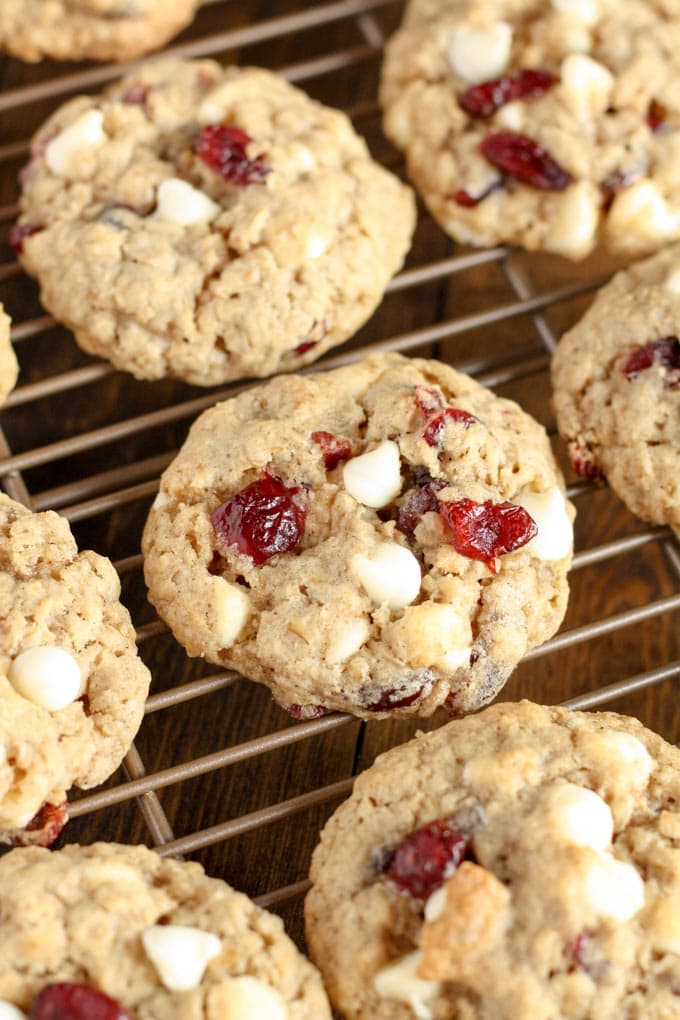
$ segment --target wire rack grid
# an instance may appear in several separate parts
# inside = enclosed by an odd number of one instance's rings
[[[240,387],[200,390],[176,383],[140,383],[85,355],[39,306],[36,291],[4,243],[0,274],[0,296],[14,319],[12,334],[21,364],[20,383],[0,415],[0,473],[5,491],[35,510],[56,509],[70,520],[81,548],[90,547],[114,559],[136,627],[140,650],[154,677],[144,723],[124,765],[103,789],[73,798],[65,840],[89,842],[99,837],[146,843],[165,854],[193,856],[265,905],[281,912],[294,936],[301,940],[300,909],[310,854],[324,819],[351,788],[352,777],[384,749],[444,720],[362,723],[338,713],[304,723],[287,719],[258,686],[185,657],[147,604],[141,573],[140,534],[159,476],[199,412]],[[635,520],[605,487],[573,482],[568,491],[577,506],[577,547],[568,615],[559,634],[525,658],[503,695],[583,708],[613,707],[636,715],[675,742],[680,734],[678,628],[680,616],[680,548],[671,531]],[[347,364],[371,349],[433,355],[456,365],[505,395],[515,397],[547,426],[569,477],[551,412],[548,365],[560,334],[585,308],[593,289],[613,268],[599,259],[580,266],[506,250],[464,250],[453,245],[421,208],[413,250],[377,313],[352,342],[326,356],[315,368]],[[382,45],[399,21],[403,5],[393,0],[352,0],[234,4],[226,0],[207,0],[191,28],[165,52],[273,67],[318,98],[345,108],[379,160],[401,174],[400,159],[381,134],[376,92]],[[5,236],[17,212],[17,173],[26,156],[30,134],[50,111],[75,92],[95,91],[127,70],[121,66],[29,67],[7,59],[1,66],[0,221]]]

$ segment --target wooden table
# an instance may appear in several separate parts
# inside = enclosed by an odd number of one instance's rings
[[[53,324],[40,307],[35,284],[21,273],[4,239],[16,213],[17,179],[31,131],[68,95],[98,88],[120,74],[120,68],[45,63],[33,66],[0,59],[0,213],[1,227],[0,296],[16,322],[13,334],[21,364],[20,384],[0,415],[4,490],[38,510],[53,508],[68,516],[80,545],[110,556],[122,575],[124,599],[138,628],[140,652],[154,675],[147,716],[126,765],[101,791],[75,797],[64,840],[90,842],[97,838],[146,843],[200,860],[208,870],[282,913],[292,934],[301,940],[301,894],[320,825],[349,790],[352,776],[371,763],[379,751],[446,720],[440,715],[424,722],[360,722],[337,714],[309,723],[294,722],[273,704],[266,689],[186,657],[147,604],[141,573],[140,534],[159,476],[197,414],[230,390],[202,390],[171,382],[141,383],[81,353],[67,331]],[[560,635],[525,659],[505,688],[504,698],[611,708],[634,714],[672,741],[680,736],[679,696],[680,548],[668,530],[651,528],[632,516],[605,487],[579,483],[567,472],[577,510],[577,551],[568,612]],[[464,250],[452,244],[421,208],[417,234],[408,262],[373,318],[355,339],[325,359],[326,365],[354,359],[367,344],[437,356],[467,370],[536,415],[555,436],[548,377],[549,356],[558,336],[587,306],[593,286],[613,268],[601,260],[575,266],[560,260],[508,252]],[[215,55],[220,61],[259,64],[278,69],[318,98],[347,109],[379,160],[402,173],[401,160],[381,134],[376,92],[382,42],[398,23],[402,4],[387,0],[258,3],[212,0],[171,49],[186,55]],[[557,438],[554,447],[566,470],[563,444]]]

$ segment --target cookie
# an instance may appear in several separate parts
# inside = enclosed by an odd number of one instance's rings
[[[120,581],[110,561],[90,551],[78,552],[67,521],[53,512],[34,513],[0,494],[0,842],[52,842],[66,819],[65,796],[72,785],[87,789],[104,781],[119,765],[140,725],[151,676],[137,655],[134,631],[127,610],[119,603]]]
[[[308,945],[324,977],[331,1001],[346,1020],[624,1020],[670,1020],[680,1013],[680,752],[632,718],[612,713],[581,713],[524,703],[496,705],[479,714],[450,724],[384,754],[356,782],[353,793],[327,823],[311,865],[312,888],[305,903]]]
[[[544,429],[518,407],[444,364],[387,353],[319,376],[284,376],[215,406],[200,416],[176,459],[165,472],[143,534],[144,569],[151,601],[186,650],[269,686],[278,702],[298,716],[314,716],[329,708],[367,716],[429,714],[444,703],[455,714],[475,709],[495,695],[526,650],[553,635],[564,615],[572,547],[571,511]]]
[[[435,219],[455,240],[482,246],[505,242],[578,260],[600,245],[629,256],[649,253],[680,236],[680,20],[665,0],[555,0],[540,5],[530,0],[414,0],[403,25],[387,44],[381,86],[385,132],[405,154],[409,173]]]
[[[285,934],[282,922],[221,881],[207,877],[200,864],[164,859],[145,847],[99,843],[89,847],[69,846],[53,853],[39,848],[14,850],[1,859],[2,909],[0,916],[0,1016],[11,1005],[29,1013],[36,1020],[65,1016],[106,1020],[195,1020],[330,1020],[330,1009],[318,974]]]
[[[0,302],[0,404],[4,401],[14,387],[18,374],[18,363],[10,339],[10,332],[11,320],[4,310],[3,306]]]
[[[552,361],[552,379],[558,427],[569,446],[572,464],[577,473],[590,479],[602,474],[631,511],[646,520],[671,526],[680,535],[680,304],[680,245],[675,245],[620,272],[601,289],[584,317],[562,337]]]
[[[38,61],[45,57],[61,60],[81,60],[85,59],[123,61],[160,48],[192,20],[199,0],[116,0],[2,0],[0,11],[0,48],[26,61]]]
[[[12,237],[25,269],[40,280],[42,302],[57,319],[71,328],[81,346],[141,378],[178,377],[199,385],[211,385],[249,375],[264,376],[307,363],[353,334],[372,313],[409,246],[415,216],[412,191],[374,162],[344,113],[322,106],[268,70],[223,68],[213,62],[160,61],[142,68],[98,97],[79,97],[58,110],[37,134],[23,184],[21,220]]]

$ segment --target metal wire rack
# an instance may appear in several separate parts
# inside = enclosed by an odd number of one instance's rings
[[[21,364],[20,384],[0,414],[0,473],[5,491],[35,510],[56,509],[70,520],[81,548],[91,547],[113,559],[123,580],[123,597],[133,613],[140,649],[154,677],[144,723],[123,768],[102,790],[75,797],[64,839],[88,842],[101,837],[148,843],[164,854],[194,854],[207,868],[283,914],[295,936],[300,937],[300,907],[309,857],[323,820],[351,788],[352,777],[381,750],[444,720],[362,724],[339,713],[304,723],[291,721],[269,701],[267,692],[229,672],[216,672],[184,655],[146,603],[139,550],[141,529],[160,474],[200,411],[239,389],[199,390],[178,383],[139,383],[84,355],[38,304],[37,291],[2,244],[0,296],[15,320],[12,333]],[[606,488],[573,483],[568,490],[578,507],[577,542],[570,607],[561,633],[526,657],[504,694],[584,708],[611,706],[637,715],[674,742],[680,736],[678,634],[680,615],[680,547],[670,531],[635,520]],[[392,283],[381,308],[356,339],[323,359],[322,368],[347,363],[376,348],[434,355],[472,373],[485,384],[518,399],[554,433],[547,369],[560,332],[585,308],[591,291],[613,267],[595,259],[580,267],[505,249],[463,250],[452,245],[422,209],[415,241],[407,266]],[[379,159],[401,173],[399,158],[381,135],[375,88],[384,40],[399,22],[402,4],[393,0],[351,0],[234,4],[226,0],[207,0],[191,29],[165,51],[187,57],[214,56],[224,62],[257,63],[273,67],[320,99],[345,107]],[[27,66],[7,59],[0,67],[4,87],[0,94],[0,237],[5,235],[16,214],[17,177],[32,131],[55,106],[73,93],[98,89],[127,70],[120,66]]]

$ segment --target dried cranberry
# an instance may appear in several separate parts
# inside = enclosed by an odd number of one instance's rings
[[[625,358],[620,369],[627,379],[634,379],[642,372],[654,365],[660,366],[666,373],[665,385],[669,388],[676,388],[680,383],[680,342],[676,336],[670,336],[665,338],[652,341],[635,349]]]
[[[296,496],[300,491],[299,487],[288,488],[279,480],[265,471],[261,479],[251,484],[222,504],[210,515],[219,552],[227,557],[230,546],[236,546],[239,551],[251,557],[255,564],[262,564],[273,555],[297,548],[303,536],[306,516],[306,507]]]
[[[388,877],[414,898],[427,899],[457,868],[465,856],[467,849],[467,841],[461,833],[446,821],[437,819],[409,834],[396,848],[386,869]]]
[[[148,92],[148,87],[139,82],[130,84],[126,89],[121,96],[121,100],[124,104],[135,105],[145,105],[146,99]]]
[[[651,131],[655,133],[661,130],[665,127],[668,116],[668,109],[654,98],[650,102],[645,120]]]
[[[396,523],[396,529],[408,536],[412,535],[424,514],[438,509],[438,499],[435,492],[447,485],[446,481],[439,479],[433,479],[413,492],[407,499],[399,511]]]
[[[82,984],[62,982],[45,986],[34,1003],[30,1013],[30,1020],[132,1020],[132,1016],[115,1001],[100,991]]]
[[[301,356],[318,345],[319,341],[317,340],[307,340],[303,341],[290,351],[290,354],[296,356]]]
[[[294,719],[306,721],[317,719],[325,715],[327,710],[324,706],[311,704],[285,703],[277,700],[277,704]]]
[[[573,440],[568,443],[571,466],[575,473],[580,477],[593,480],[603,478],[602,471],[595,461],[594,457],[591,450],[588,445],[578,440]]]
[[[15,830],[9,835],[8,842],[13,846],[32,846],[49,847],[58,838],[68,819],[67,804],[55,805],[46,801],[33,818],[23,829]]]
[[[415,402],[420,412],[428,419],[445,407],[445,400],[440,391],[432,387],[420,385],[415,388],[414,395]]]
[[[441,445],[445,428],[449,421],[461,424],[466,428],[479,421],[475,416],[464,410],[456,408],[447,407],[429,421],[423,430],[422,435],[428,445],[432,447]]]
[[[471,87],[458,98],[459,105],[472,116],[484,118],[488,118],[498,109],[510,101],[522,98],[526,99],[539,97],[549,90],[556,83],[557,78],[549,72],[531,69],[523,69],[509,77],[488,81]]]
[[[409,693],[405,693],[406,688],[392,688],[382,691],[378,699],[364,706],[366,710],[375,712],[382,711],[387,711],[410,706],[422,698],[424,694],[429,693],[432,683],[429,678],[425,683],[417,687],[415,690],[409,689]]]
[[[22,253],[25,239],[40,231],[42,228],[34,224],[27,223],[17,224],[11,228],[8,234],[8,243],[17,256]]]
[[[340,436],[324,431],[316,431],[311,433],[312,440],[321,446],[324,463],[327,469],[331,470],[336,467],[339,463],[350,458],[352,453],[352,449],[350,441],[344,437]]]
[[[486,136],[480,144],[480,151],[491,163],[504,173],[514,177],[526,184],[542,190],[563,191],[572,183],[572,176],[560,166],[545,149],[526,136],[510,132],[495,132]]]
[[[451,531],[454,548],[464,556],[482,561],[494,575],[497,571],[495,558],[520,548],[537,534],[537,526],[524,507],[507,502],[495,503],[488,501],[478,503],[466,498],[453,502],[440,501],[438,507],[440,515]]]
[[[195,141],[195,152],[209,167],[217,172],[228,182],[238,186],[244,186],[261,182],[272,169],[262,155],[250,160],[246,153],[246,147],[253,139],[238,127],[217,124],[204,127]]]
[[[502,187],[502,179],[499,178],[491,182],[482,192],[475,196],[464,190],[460,189],[453,192],[451,198],[459,205],[466,208],[472,208],[476,206],[493,192]]]

